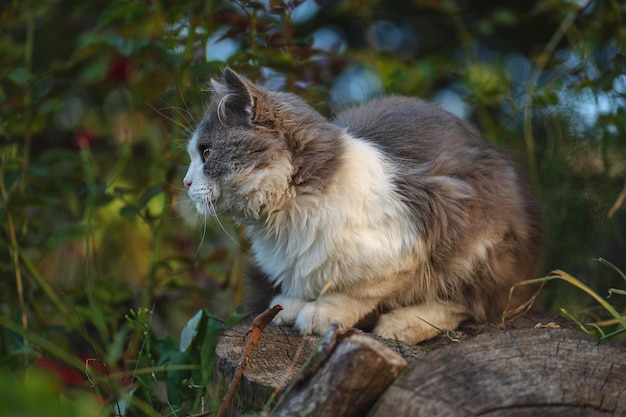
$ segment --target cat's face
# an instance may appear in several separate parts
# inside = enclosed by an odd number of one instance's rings
[[[198,211],[205,216],[223,214],[228,215],[243,223],[253,222],[279,207],[287,196],[292,174],[291,156],[279,132],[254,122],[263,92],[232,72],[225,72],[225,85],[214,83],[215,95],[209,109],[194,133],[187,147],[190,158],[190,164],[183,181],[190,197]]]

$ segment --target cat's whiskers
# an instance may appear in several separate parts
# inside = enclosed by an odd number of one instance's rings
[[[164,106],[159,109],[148,103],[147,103],[150,108],[169,121],[183,129],[184,131],[190,135],[192,135],[194,130],[191,126],[195,126],[196,124],[195,118],[193,116],[188,110],[175,106]],[[173,117],[168,115],[164,112],[166,110],[173,110],[178,111],[181,116],[184,120],[186,125],[179,120]]]
[[[179,90],[179,95],[184,106],[184,109],[187,114],[193,123],[194,126],[198,124],[198,122],[191,111],[190,111],[181,89],[179,87],[178,92]]]
[[[196,251],[196,256],[197,258],[199,254],[203,244],[205,240],[207,228],[207,216],[201,216],[203,221],[202,235]]]
[[[187,132],[191,134],[193,133],[193,128],[190,126],[196,126],[197,123],[193,115],[186,109],[181,108],[176,106],[170,106],[166,107],[162,107],[161,110],[173,110],[178,112],[179,116],[183,119],[187,126],[185,126],[181,123],[178,125],[183,128]]]
[[[187,204],[193,200],[189,199],[179,199],[181,200],[174,201],[164,206],[164,208],[176,207],[177,206]]]
[[[237,247],[241,249],[245,249],[239,242],[239,241],[232,236],[226,229],[218,217],[221,213],[217,213],[217,211],[212,201],[210,193],[207,197],[207,201],[210,207],[210,213],[212,217],[213,217],[220,228],[225,234]]]

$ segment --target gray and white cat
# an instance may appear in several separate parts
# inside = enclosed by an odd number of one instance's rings
[[[220,83],[213,81],[213,100],[187,146],[191,162],[183,182],[198,211],[205,216],[226,215],[246,225],[257,270],[253,275],[253,291],[261,294],[251,308],[280,304],[284,308],[274,321],[279,324],[293,324],[303,333],[324,333],[332,322],[349,328],[375,312],[374,334],[415,343],[435,336],[441,329],[454,330],[464,319],[497,320],[504,310],[511,286],[520,281],[537,277],[542,243],[541,209],[511,162],[467,122],[418,99],[395,96],[378,99],[344,111],[331,123],[297,96],[263,89],[227,68]],[[517,291],[516,305],[524,301],[524,291]]]

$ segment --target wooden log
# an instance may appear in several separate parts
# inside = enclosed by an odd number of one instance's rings
[[[474,411],[488,416],[513,415],[552,415],[566,409],[565,415],[583,415],[599,410],[603,413],[590,415],[616,415],[623,410],[626,369],[625,347],[598,340],[577,330],[572,322],[556,316],[537,313],[530,313],[508,324],[505,332],[495,324],[464,323],[456,332],[448,332],[416,346],[389,340],[382,340],[388,347],[401,355],[411,366],[385,393],[376,412],[376,416],[463,415],[472,416]],[[237,395],[228,415],[237,416],[246,411],[272,410],[267,405],[269,398],[285,387],[297,374],[320,341],[320,337],[302,336],[289,326],[269,326],[265,330],[250,359]],[[219,373],[225,387],[230,382],[244,349],[246,334],[252,321],[251,317],[225,332],[216,349]],[[316,399],[313,388],[305,398],[314,403]],[[361,336],[374,339],[370,334],[359,332]],[[461,369],[465,374],[464,378],[456,378]],[[604,395],[604,403],[597,401],[598,395]],[[416,376],[403,382],[407,374]],[[422,384],[418,390],[411,387],[418,383]],[[456,409],[460,414],[448,414]],[[452,405],[445,409],[446,400]],[[589,385],[583,382],[591,377]],[[320,416],[336,415],[316,413]],[[617,387],[621,384],[622,395]],[[431,384],[439,388],[428,388]]]
[[[240,362],[228,387],[227,391],[217,412],[217,417],[224,417],[229,409],[233,397],[243,377],[247,364],[256,345],[259,342],[262,332],[282,309],[281,305],[276,305],[260,314],[254,319],[246,337],[246,341],[244,351],[241,357]]]
[[[227,416],[238,416],[245,412],[262,410],[273,393],[283,387],[296,376],[309,356],[320,342],[321,338],[317,336],[303,336],[290,327],[267,326],[264,331],[249,359],[243,378],[237,388],[235,397],[228,411]],[[224,388],[228,386],[234,377],[237,368],[245,349],[245,340],[253,319],[252,315],[226,331],[222,335],[216,348],[217,371],[220,387]]]
[[[401,376],[388,390],[378,406],[373,417],[402,416],[439,416],[443,417],[474,416],[504,417],[529,416],[626,416],[626,347],[606,342],[572,329],[533,328],[485,333],[458,344],[445,347],[431,353]]]
[[[324,416],[345,417],[356,417],[366,415],[383,392],[406,367],[407,363],[402,357],[378,341],[362,334],[351,333],[336,343],[321,364],[316,363],[307,377],[287,387],[281,400],[272,410],[271,416],[294,417]]]

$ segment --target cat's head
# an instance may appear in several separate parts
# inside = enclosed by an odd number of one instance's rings
[[[296,188],[306,185],[313,186],[319,181],[319,170],[314,165],[328,161],[328,155],[320,154],[318,142],[325,143],[334,138],[325,139],[330,131],[337,133],[337,129],[297,97],[291,94],[271,92],[255,85],[230,69],[225,69],[222,83],[212,81],[214,91],[211,104],[188,144],[188,151],[191,161],[183,182],[198,211],[204,215],[226,214],[243,223],[254,222],[281,208],[296,192]],[[333,146],[325,145],[329,150]]]

